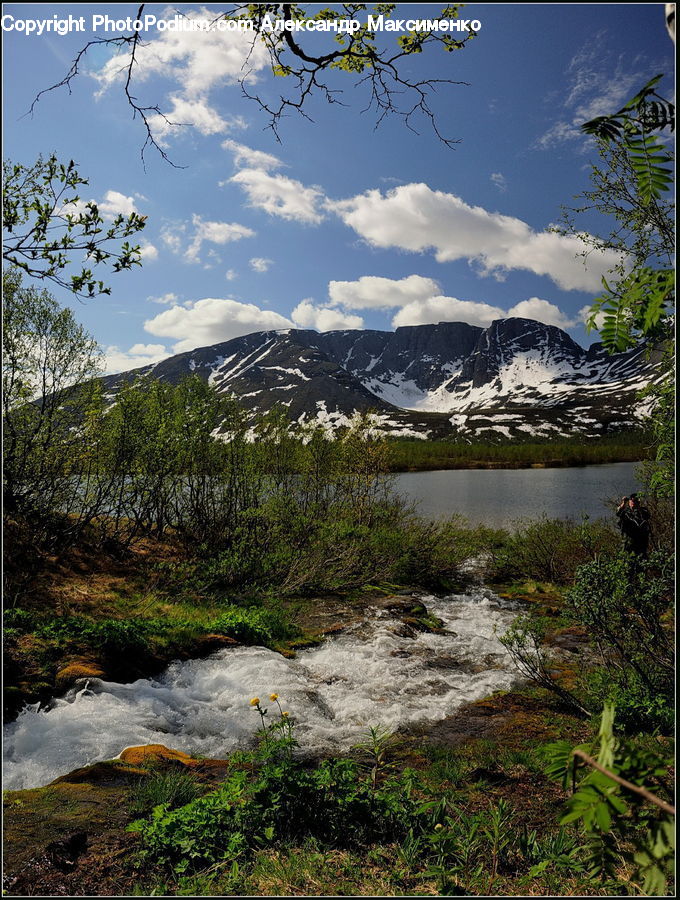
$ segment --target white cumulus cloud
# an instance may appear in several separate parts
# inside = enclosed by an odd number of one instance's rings
[[[298,328],[311,328],[323,332],[336,330],[359,329],[363,328],[363,319],[359,316],[346,314],[336,308],[315,305],[311,299],[304,299],[292,310],[291,317]]]
[[[376,188],[349,199],[326,204],[372,246],[386,248],[394,247],[417,252],[433,250],[439,263],[465,259],[476,263],[484,274],[502,275],[509,270],[520,269],[547,276],[565,290],[597,290],[606,271],[618,261],[618,256],[610,252],[589,254],[586,265],[578,255],[585,247],[579,238],[535,231],[525,222],[517,218],[470,205],[456,195],[432,189],[423,183],[398,186],[384,195]]]
[[[444,296],[434,296],[424,300],[414,301],[401,308],[393,318],[392,323],[393,327],[407,326],[426,324],[437,324],[441,322],[465,322],[471,325],[486,327],[493,321],[507,316],[503,309],[484,303],[462,300],[456,298]]]
[[[188,229],[186,224],[166,226],[161,233],[161,237],[165,244],[175,253],[182,253],[185,260],[191,263],[201,263],[200,253],[203,243],[208,242],[220,245],[254,236],[255,232],[242,224],[203,220],[201,216],[194,214],[192,218],[193,231],[189,237],[189,243],[185,246]]]
[[[127,351],[122,351],[119,347],[112,345],[107,347],[104,354],[105,370],[106,374],[114,374],[132,369],[139,368],[158,362],[171,355],[163,344],[148,344],[136,343]]]
[[[263,151],[255,150],[247,146],[230,139],[223,142],[221,146],[234,154],[234,163],[239,168],[251,168],[260,169],[266,171],[279,168],[284,165],[280,159],[272,154],[267,153]],[[227,182],[220,182],[221,187]]]
[[[134,199],[114,190],[108,190],[104,198],[100,203],[98,208],[103,217],[107,217],[114,218],[118,215],[123,215],[127,217],[137,210]]]
[[[230,129],[243,127],[243,120],[239,117],[224,118],[210,105],[205,97],[186,97],[176,94],[169,97],[170,105],[163,114],[155,114],[148,117],[148,122],[155,140],[163,147],[168,147],[170,137],[179,135],[182,131],[184,126],[188,126],[207,136],[226,132]]]
[[[573,327],[579,323],[579,319],[570,319],[555,305],[536,296],[519,302],[507,310],[487,303],[460,299],[453,297],[438,295],[421,300],[417,300],[403,306],[393,317],[392,324],[394,328],[407,325],[434,324],[446,321],[459,321],[485,328],[497,319],[514,317],[531,319],[561,328]]]
[[[249,260],[249,265],[252,270],[258,273],[262,273],[267,272],[273,263],[273,260],[261,257],[254,257]]]
[[[144,323],[145,330],[153,335],[177,340],[173,348],[174,354],[224,341],[256,331],[289,328],[294,325],[291,321],[271,310],[263,310],[254,304],[241,302],[228,298],[206,298],[193,302],[188,302],[181,306],[175,306],[158,314]]]
[[[247,196],[250,206],[263,210],[271,215],[288,220],[298,221],[310,224],[318,224],[324,217],[321,206],[325,198],[322,190],[317,187],[304,185],[298,181],[279,174],[273,175],[259,168],[244,168],[228,180],[240,186]]]
[[[156,246],[149,242],[143,242],[140,246],[140,251],[141,259],[146,262],[154,261],[158,258],[159,252]]]
[[[377,276],[363,276],[355,281],[329,281],[328,291],[331,302],[353,309],[382,308],[390,308],[430,298],[440,292],[439,285],[432,279],[414,274],[398,280]]]
[[[164,305],[171,305],[175,304],[180,301],[178,297],[174,292],[169,292],[159,296],[150,296],[146,299],[152,302]]]
[[[252,82],[256,81],[258,72],[269,65],[269,55],[262,42],[256,41],[246,32],[202,29],[194,31],[162,31],[153,39],[140,42],[135,49],[135,64],[133,72],[133,86],[152,77],[160,77],[167,82],[167,97],[160,110],[173,122],[193,125],[196,130],[205,135],[221,133],[242,122],[237,118],[224,119],[211,103],[211,94],[226,85],[235,84],[245,77]],[[91,73],[100,85],[98,96],[102,95],[110,86],[126,78],[130,61],[129,46],[120,53],[112,57],[97,71]],[[171,136],[178,136],[187,130],[169,125],[161,115],[154,115],[149,120],[156,140],[163,146]],[[202,6],[184,9],[181,15],[187,19],[215,20],[215,12]],[[175,15],[176,9],[158,13],[159,17]]]
[[[564,329],[576,326],[580,322],[579,318],[568,318],[556,305],[537,297],[533,297],[515,304],[507,313],[507,317],[516,317],[532,319]]]

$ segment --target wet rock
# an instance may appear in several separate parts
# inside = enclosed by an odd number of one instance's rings
[[[439,669],[456,670],[466,674],[478,674],[489,669],[488,665],[480,663],[476,663],[452,657],[446,657],[442,656],[426,660],[425,664],[428,668]]]
[[[133,767],[143,767],[152,762],[156,764],[164,764],[170,767],[183,767],[199,775],[210,779],[216,776],[223,776],[229,765],[228,760],[205,758],[195,758],[182,751],[171,749],[159,743],[125,748],[120,755],[120,761]]]
[[[408,624],[402,622],[397,624],[396,624],[390,629],[393,634],[398,637],[410,639],[415,639],[417,635],[416,630]]]
[[[379,608],[400,616],[406,616],[415,618],[427,615],[427,610],[423,603],[412,596],[397,596],[391,595],[380,600],[375,604]]]

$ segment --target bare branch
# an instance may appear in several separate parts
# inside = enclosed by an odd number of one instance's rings
[[[398,52],[377,49],[374,44],[374,34],[364,25],[356,32],[339,32],[336,37],[339,47],[326,53],[310,52],[291,31],[273,32],[267,29],[265,17],[271,15],[288,20],[304,20],[308,18],[303,7],[289,3],[233,4],[213,19],[213,24],[222,19],[236,20],[246,18],[253,22],[253,40],[238,80],[243,96],[255,102],[269,118],[268,126],[280,142],[279,125],[288,112],[295,112],[312,122],[306,108],[315,93],[331,104],[346,105],[339,99],[343,90],[329,86],[325,76],[337,68],[358,76],[354,86],[367,86],[369,97],[365,111],[375,110],[377,129],[387,116],[397,115],[411,131],[418,133],[414,123],[421,115],[428,122],[438,140],[451,149],[460,141],[441,134],[430,100],[440,85],[464,85],[468,83],[449,79],[416,79],[404,74],[402,62],[438,42],[446,51],[461,50],[474,35],[474,31],[459,39],[433,32],[415,32],[400,39]],[[141,122],[146,135],[141,150],[142,165],[149,147],[155,149],[163,159],[175,168],[185,168],[174,163],[152,129],[151,116],[160,117],[167,125],[178,127],[185,123],[172,122],[157,104],[144,105],[138,98],[134,88],[134,77],[140,66],[137,49],[146,45],[138,30],[129,35],[97,39],[88,42],[77,54],[64,78],[37,94],[27,114],[32,114],[44,94],[65,86],[71,94],[71,81],[80,74],[84,58],[93,46],[108,45],[129,53],[119,70],[124,76],[123,91],[133,117]],[[257,42],[263,44],[269,55],[272,74],[285,80],[288,91],[275,101],[265,100],[259,93],[251,92],[247,82],[253,71],[250,65]],[[351,19],[361,10],[366,8],[364,4],[340,4],[341,12],[330,14]],[[457,15],[457,7],[446,7],[441,14],[449,18]],[[141,20],[146,3],[138,7],[136,18]],[[317,19],[320,13],[314,13],[309,19]]]

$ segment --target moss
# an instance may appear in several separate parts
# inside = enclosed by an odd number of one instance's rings
[[[58,671],[55,678],[55,685],[56,689],[62,691],[72,686],[79,678],[102,678],[106,677],[104,669],[98,663],[87,660],[74,661],[65,666]]]

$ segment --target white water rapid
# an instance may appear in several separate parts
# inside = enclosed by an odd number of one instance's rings
[[[4,730],[4,788],[13,789],[41,786],[79,766],[116,757],[127,746],[158,743],[194,754],[221,758],[237,747],[248,747],[261,720],[248,701],[257,695],[267,707],[269,694],[275,691],[297,724],[296,735],[302,749],[347,749],[371,726],[381,724],[394,730],[402,725],[441,720],[467,702],[510,687],[518,675],[498,638],[517,614],[516,608],[482,588],[468,595],[455,595],[445,598],[421,597],[429,612],[444,621],[444,634],[415,633],[385,611],[370,610],[366,621],[289,660],[262,647],[224,649],[205,659],[172,663],[160,677],[122,684],[92,679],[44,709],[27,707]]]

